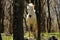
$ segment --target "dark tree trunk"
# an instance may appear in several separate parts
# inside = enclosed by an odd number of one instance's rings
[[[1,33],[0,34],[0,40],[2,40]]]
[[[12,39],[17,40],[24,40],[24,36],[23,25],[23,19],[24,7],[24,0],[14,0],[14,5],[13,9],[14,13],[13,26],[14,24],[13,29],[13,33],[14,35],[13,34],[14,38]]]
[[[1,0],[0,1],[0,28],[2,27],[1,24],[1,17],[2,11]],[[2,30],[0,29],[0,40],[2,40],[1,33]]]
[[[38,32],[37,36],[38,34],[37,40],[42,40],[40,39],[41,27],[41,18],[40,20],[41,14],[41,8],[40,10],[41,6],[40,1],[42,0],[35,0],[35,3],[36,7],[35,5],[36,11],[37,18],[38,24]]]
[[[0,0],[0,33],[4,32],[3,21],[3,13],[2,4],[2,0]]]

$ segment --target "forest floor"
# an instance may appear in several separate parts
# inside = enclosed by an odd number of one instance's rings
[[[41,40],[46,40],[50,37],[54,36],[59,40],[60,40],[60,33],[55,33],[57,32],[53,33],[41,33]],[[37,40],[35,39],[34,38],[33,34],[31,34],[31,32],[29,37],[29,33],[25,33],[25,36],[24,37],[28,39],[29,38],[32,40]]]
[[[59,40],[60,40],[60,33],[41,33],[41,40],[45,40],[52,36],[54,36]],[[30,40],[37,40],[35,39],[34,38],[34,37],[32,33],[31,32],[29,37],[29,33],[28,32],[24,34],[24,38],[27,39],[25,38],[29,39],[30,38]],[[13,40],[13,35],[7,36],[4,35],[4,33],[0,34],[2,35],[2,40]]]
[[[3,33],[1,33],[2,39],[3,40],[13,40],[13,35],[7,36]]]
[[[50,37],[54,36],[59,40],[60,40],[60,33],[55,33],[57,32],[53,33],[42,33],[41,35],[41,39],[46,39]]]

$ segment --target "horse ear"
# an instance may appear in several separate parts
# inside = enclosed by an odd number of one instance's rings
[[[29,9],[29,6],[27,6],[27,9]]]
[[[36,12],[36,10],[33,11]]]

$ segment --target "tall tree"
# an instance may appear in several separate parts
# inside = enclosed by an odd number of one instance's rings
[[[41,0],[35,0],[35,5],[37,18],[38,26],[38,32],[37,36],[38,34],[37,40],[42,40],[40,39],[41,27],[41,18],[40,20],[41,16],[41,2],[40,4]]]
[[[55,8],[56,5],[55,0],[41,0],[41,10],[42,8],[41,13],[41,26],[42,32],[50,32],[54,31],[55,32],[59,31],[58,26],[56,13]],[[54,28],[56,29],[53,29]]]
[[[13,18],[13,5],[12,7],[13,0],[2,0],[1,4],[2,2],[3,14],[4,14],[2,20],[3,18],[4,29],[4,33],[7,35],[11,35],[9,34],[13,32],[10,30],[12,30]]]
[[[3,20],[3,15],[2,10],[3,12],[2,7],[2,0],[0,0],[0,32],[3,32],[3,25],[2,18]]]
[[[2,30],[1,29],[2,25],[1,27],[1,20],[2,8],[1,4],[2,6],[1,1],[1,0],[0,1],[0,40],[2,40],[1,33]]]
[[[51,28],[48,29],[51,29],[51,32],[59,32],[58,24],[57,15],[56,11],[55,10],[56,5],[55,0],[49,0],[49,6],[50,10],[49,8],[50,12],[50,18],[48,18],[52,20],[50,21],[51,25]]]
[[[14,5],[13,9],[14,13],[13,26],[13,35],[14,33],[13,38],[14,36],[13,40],[24,40],[24,36],[23,25],[23,19],[24,7],[24,0],[14,0],[13,5],[14,3]]]

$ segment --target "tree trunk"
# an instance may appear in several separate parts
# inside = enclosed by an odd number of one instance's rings
[[[14,19],[13,24],[13,35],[14,33],[13,37],[14,35],[14,40],[24,40],[24,36],[23,25],[23,19],[24,7],[24,0],[14,0],[14,8],[13,6],[14,12],[14,17],[13,21]]]
[[[57,17],[58,24],[59,28],[59,33],[60,31],[60,0],[55,0],[56,5],[55,10]]]
[[[2,29],[1,31],[2,27],[1,22],[2,16],[1,18],[2,14],[2,7],[1,0],[0,1],[0,40],[2,40],[1,33]]]
[[[37,36],[38,34],[37,40],[41,40],[40,38],[41,28],[40,30],[41,26],[41,18],[40,20],[41,16],[41,2],[40,4],[41,0],[35,0],[35,3],[36,13],[38,25],[38,32]]]
[[[51,31],[55,32],[58,32],[59,31],[58,27],[58,23],[56,14],[57,14],[55,10],[54,10],[56,5],[55,0],[41,0],[41,8],[42,6],[41,10],[42,8],[41,15],[42,13],[41,18],[42,21],[41,22],[42,32],[53,32]],[[50,3],[49,4],[49,2],[50,2]]]
[[[4,13],[4,22],[3,20],[4,28],[4,33],[7,35],[11,35],[9,34],[13,32],[13,31],[12,27],[13,28],[12,26],[13,22],[13,5],[12,7],[13,0],[2,0],[2,6]]]
[[[49,3],[50,1],[49,5],[50,3],[50,12],[51,24],[51,32],[59,32],[58,23],[57,19],[57,15],[55,14],[57,14],[55,10],[56,5],[55,0],[50,0]]]
[[[0,0],[0,33],[4,31],[3,24],[3,19],[2,21],[3,17],[3,13],[2,4],[2,0]]]

